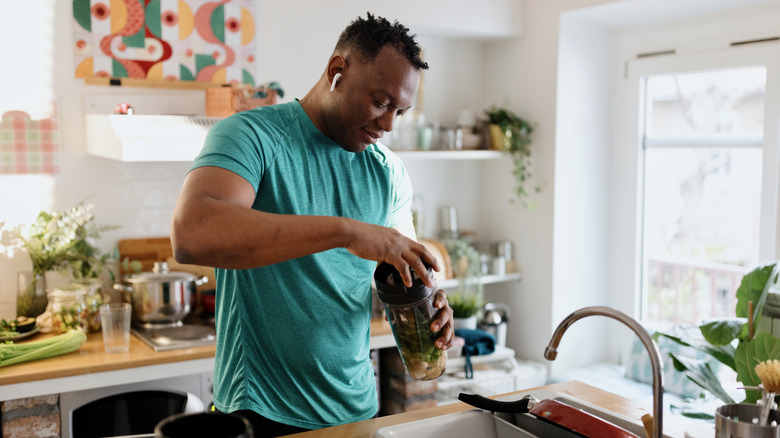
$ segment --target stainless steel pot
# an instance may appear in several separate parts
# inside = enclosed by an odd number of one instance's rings
[[[115,289],[122,292],[122,301],[132,304],[133,322],[157,324],[162,323],[178,323],[189,313],[192,299],[195,295],[195,287],[207,283],[207,277],[194,275],[186,272],[170,272],[166,262],[155,262],[153,271],[124,276],[124,283],[114,285]]]

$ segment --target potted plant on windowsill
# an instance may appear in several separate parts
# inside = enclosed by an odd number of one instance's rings
[[[654,338],[664,337],[685,347],[692,347],[711,356],[716,361],[732,369],[736,374],[736,378],[745,392],[745,398],[742,403],[754,404],[763,396],[758,388],[761,381],[754,370],[761,361],[780,360],[780,338],[765,330],[773,323],[763,324],[761,318],[777,318],[764,312],[765,305],[769,296],[777,293],[780,274],[780,262],[775,261],[759,266],[744,276],[736,293],[736,318],[717,318],[705,322],[690,333],[683,331],[678,333],[656,332]],[[735,403],[720,381],[719,377],[711,366],[710,361],[691,359],[670,353],[675,368],[696,384],[727,404]],[[693,416],[702,414],[693,412]]]
[[[490,138],[494,149],[502,150],[510,154],[513,160],[513,175],[515,179],[515,192],[516,200],[522,203],[525,208],[533,211],[536,207],[536,203],[528,198],[530,194],[527,185],[532,176],[530,164],[531,151],[529,146],[531,142],[531,135],[534,128],[531,123],[521,118],[512,111],[494,105],[484,112],[488,116]],[[533,187],[534,192],[540,191],[540,187]]]

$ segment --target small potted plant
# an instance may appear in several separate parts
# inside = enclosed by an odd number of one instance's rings
[[[484,112],[488,118],[490,136],[493,148],[508,152],[513,158],[513,174],[516,183],[515,192],[516,198],[528,209],[532,211],[535,207],[535,203],[528,199],[530,194],[527,185],[532,175],[530,165],[531,149],[530,151],[531,135],[534,128],[529,122],[521,118],[513,112],[505,108],[498,107],[494,105]],[[540,187],[535,187],[533,191],[538,192]]]
[[[481,268],[479,252],[464,239],[452,239],[444,243],[453,263],[453,274],[458,280],[458,290],[448,295],[449,306],[453,309],[454,329],[462,328],[477,329],[477,314],[483,304],[483,286],[481,280]]]
[[[462,328],[477,329],[477,314],[482,307],[483,303],[483,296],[481,292],[477,290],[465,290],[461,288],[454,293],[448,296],[448,302],[453,311],[453,328],[458,329]]]

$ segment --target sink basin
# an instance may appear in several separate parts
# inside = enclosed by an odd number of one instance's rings
[[[486,411],[472,410],[391,426],[379,429],[374,434],[374,438],[401,438],[406,437],[413,438],[451,438],[466,437],[471,438],[475,437],[496,438],[538,438],[536,435],[523,431]]]
[[[374,438],[469,438],[477,436],[488,438],[524,438],[537,436],[485,411],[475,409],[387,427],[379,429],[374,434]],[[511,401],[518,400],[529,394],[540,400],[547,399],[556,400],[585,411],[623,428],[641,437],[645,437],[646,433],[640,420],[628,418],[572,396],[557,393],[543,389],[537,389],[497,398],[501,401]],[[671,438],[665,433],[664,437]]]

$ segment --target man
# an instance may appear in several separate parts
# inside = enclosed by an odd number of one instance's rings
[[[425,64],[420,58],[420,47],[404,26],[370,14],[351,23],[343,32],[321,78],[301,100],[239,113],[217,123],[210,131],[202,151],[185,180],[172,222],[172,241],[177,261],[217,267],[217,344],[214,392],[216,409],[223,412],[237,412],[249,418],[259,436],[274,436],[373,418],[377,412],[377,398],[368,347],[371,306],[370,278],[378,261],[395,265],[407,285],[411,285],[411,270],[424,271],[423,260],[438,270],[436,259],[415,239],[410,210],[412,187],[400,160],[378,141],[412,105]],[[441,333],[436,345],[447,350],[452,342],[451,313],[444,292],[439,292],[434,303],[440,310],[430,328]]]

